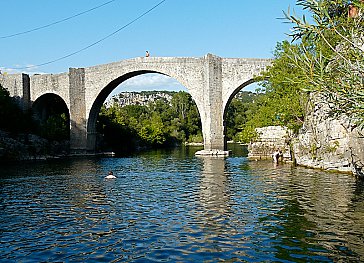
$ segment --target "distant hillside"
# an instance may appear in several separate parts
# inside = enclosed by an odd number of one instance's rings
[[[143,91],[141,92],[122,92],[113,96],[105,103],[106,107],[109,107],[115,103],[120,105],[122,106],[133,105],[137,105],[146,106],[149,102],[153,102],[157,100],[163,100],[169,103],[176,92],[170,91]]]
[[[260,94],[249,91],[241,91],[237,93],[234,98],[242,102],[243,103],[249,103],[254,101]]]
[[[144,91],[140,92],[122,92],[113,96],[107,101],[106,101],[104,106],[109,107],[115,103],[121,106],[134,105],[138,105],[145,106],[149,104],[147,103],[153,102],[157,100],[163,100],[169,103],[176,92],[172,91]],[[252,92],[244,91],[240,91],[234,98],[244,103],[251,102],[259,95]]]

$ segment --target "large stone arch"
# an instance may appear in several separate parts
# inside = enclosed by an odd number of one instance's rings
[[[45,93],[37,98],[36,100],[32,102],[31,108],[33,120],[34,120],[42,127],[48,121],[49,117],[53,116],[57,116],[57,118],[62,118],[62,122],[64,121],[67,126],[67,134],[61,134],[65,136],[64,138],[56,138],[59,139],[68,139],[70,134],[69,135],[70,125],[70,112],[66,102],[65,102],[63,98],[58,95],[54,93]],[[65,114],[65,120],[64,118],[61,114]]]
[[[86,116],[87,122],[86,126],[87,136],[87,151],[91,152],[95,150],[96,134],[96,121],[98,113],[103,103],[112,90],[116,88],[121,83],[130,78],[140,75],[150,73],[156,73],[168,76],[176,80],[184,86],[190,94],[197,106],[202,122],[204,105],[203,96],[200,91],[203,90],[204,78],[203,66],[204,62],[204,58],[157,58],[149,57],[147,58],[137,58],[100,66],[96,67],[86,68],[85,73],[86,109]]]
[[[87,129],[87,152],[91,152],[95,150],[97,132],[96,131],[96,124],[98,115],[102,106],[106,99],[113,90],[122,83],[127,80],[134,77],[141,75],[150,73],[154,73],[163,75],[167,75],[167,74],[160,72],[149,70],[138,70],[136,71],[129,72],[123,75],[118,77],[107,84],[100,92],[94,101],[92,105],[88,114]],[[194,99],[192,93],[191,95],[192,99]],[[188,90],[189,91],[188,87],[184,87]],[[169,75],[168,77],[174,78]],[[195,100],[193,101],[197,104]]]
[[[157,73],[165,75],[175,79],[185,87],[191,95],[197,105],[201,104],[200,99],[200,92],[203,88],[204,82],[203,65],[205,61],[201,58],[171,58],[167,57],[159,58],[150,57],[146,58],[141,57],[139,58],[131,59],[95,67],[85,68],[86,108],[86,112],[89,114],[94,103],[101,93],[107,92],[105,88],[110,86],[110,84],[117,82],[121,83],[122,78],[128,78],[142,74],[149,73]]]

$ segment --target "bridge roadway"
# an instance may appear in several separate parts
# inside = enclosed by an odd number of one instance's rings
[[[272,61],[271,59],[223,58],[210,54],[200,58],[184,57],[140,57],[107,64],[83,68],[70,68],[68,73],[54,74],[43,74],[37,75],[17,74],[1,75],[0,83],[9,90],[11,96],[17,97],[20,105],[25,110],[30,108],[38,102],[44,100],[44,96],[53,95],[57,96],[66,104],[70,118],[70,151],[75,154],[94,153],[96,146],[96,123],[98,114],[102,105],[110,93],[121,83],[128,79],[138,75],[149,73],[158,73],[172,77],[181,83],[188,91],[196,103],[201,119],[204,142],[204,150],[195,154],[210,155],[227,155],[226,148],[226,141],[224,137],[224,118],[227,107],[234,95],[246,86],[254,82],[254,77],[259,75]]]

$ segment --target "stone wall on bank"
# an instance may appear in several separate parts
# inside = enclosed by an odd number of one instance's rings
[[[278,148],[283,154],[283,161],[290,161],[291,159],[290,145],[289,144],[292,133],[288,128],[280,126],[269,126],[267,127],[257,128],[256,131],[259,137],[255,141],[250,143],[248,146],[248,152],[249,150],[248,157],[250,159],[258,159],[256,160],[265,159],[272,159],[272,155]]]
[[[293,149],[296,163],[299,165],[327,170],[331,170],[352,173],[356,175],[363,176],[364,168],[364,130],[359,129],[348,116],[331,117],[329,113],[329,109],[327,104],[315,103],[311,110],[309,109],[303,126],[300,131],[298,136],[292,142]]]

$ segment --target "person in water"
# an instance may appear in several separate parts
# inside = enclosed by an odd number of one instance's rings
[[[279,159],[280,155],[281,157],[281,152],[278,148],[273,154],[272,156],[273,158],[274,163],[278,163]]]
[[[104,178],[109,179],[113,179],[117,177],[115,176],[114,176],[112,171],[109,171],[107,176]]]

